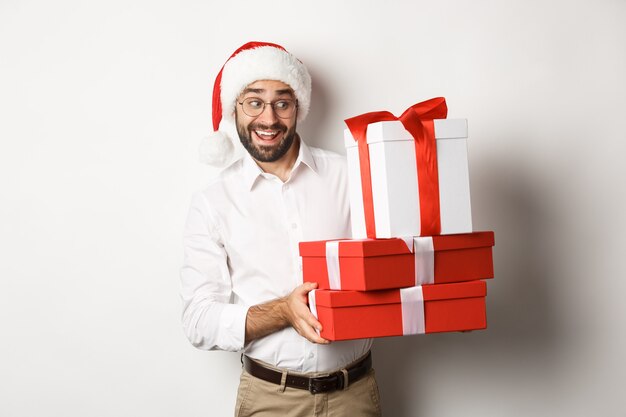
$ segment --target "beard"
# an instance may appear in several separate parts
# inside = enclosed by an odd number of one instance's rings
[[[250,123],[247,127],[242,125],[238,120],[236,126],[240,141],[249,154],[256,160],[260,162],[276,162],[285,155],[292,145],[296,137],[296,123],[289,129],[281,123],[277,122],[269,126],[257,123]],[[255,144],[252,138],[253,130],[275,130],[282,133],[282,138],[280,142],[274,145],[266,146]]]

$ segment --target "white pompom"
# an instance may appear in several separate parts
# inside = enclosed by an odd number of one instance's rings
[[[204,163],[217,168],[222,168],[232,161],[234,156],[234,146],[232,141],[227,134],[221,131],[216,131],[203,139],[200,145],[199,152],[199,158],[200,162]]]

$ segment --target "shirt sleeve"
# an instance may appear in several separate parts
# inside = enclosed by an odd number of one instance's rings
[[[230,303],[232,287],[227,261],[227,254],[219,235],[219,227],[210,214],[208,203],[202,193],[196,193],[193,197],[183,234],[184,262],[180,272],[181,282],[181,295],[183,306],[182,323],[185,334],[191,343],[199,349],[237,351],[244,347],[247,307]]]

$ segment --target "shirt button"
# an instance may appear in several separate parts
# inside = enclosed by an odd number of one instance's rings
[[[315,356],[313,352],[309,353],[308,357],[311,359],[315,357],[313,356]]]
[[[299,226],[295,223],[292,223],[291,226],[292,229],[295,229]]]
[[[284,185],[283,189],[284,191],[288,191],[289,189],[289,185]]]

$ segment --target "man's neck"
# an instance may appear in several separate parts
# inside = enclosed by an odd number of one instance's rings
[[[285,182],[289,179],[291,172],[299,154],[300,140],[299,136],[297,136],[290,148],[284,156],[275,162],[262,162],[255,160],[258,165],[264,172],[272,174],[278,177],[281,181]]]

